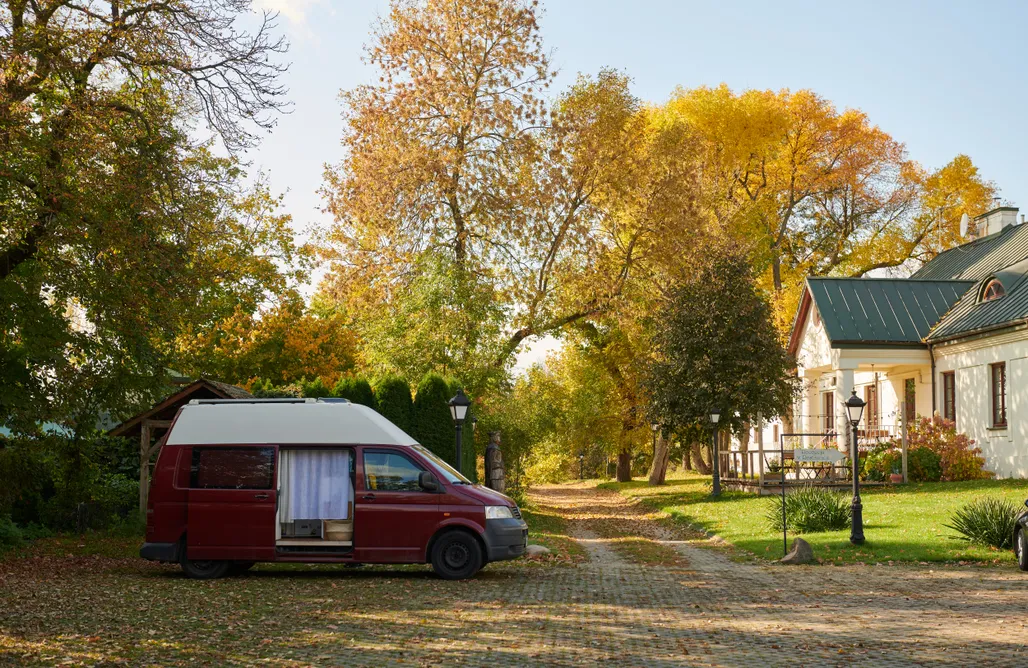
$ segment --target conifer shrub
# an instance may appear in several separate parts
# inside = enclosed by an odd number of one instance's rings
[[[422,378],[417,387],[413,403],[413,431],[411,435],[421,444],[441,457],[451,465],[455,465],[455,430],[448,403],[451,397],[449,382],[442,376],[436,373],[428,373]]]
[[[374,392],[378,406],[377,409],[381,414],[407,433],[413,435],[413,400],[410,385],[406,380],[398,376],[390,375],[379,379],[375,385]]]
[[[352,403],[366,406],[377,410],[377,403],[375,395],[370,384],[366,378],[362,376],[347,376],[340,379],[332,389],[331,396],[347,399]]]

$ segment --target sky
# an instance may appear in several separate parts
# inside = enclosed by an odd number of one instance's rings
[[[733,89],[811,89],[843,108],[857,108],[907,147],[909,156],[929,168],[939,168],[961,152],[970,156],[986,178],[996,183],[1004,200],[1028,206],[1025,115],[1028,110],[1027,62],[1023,41],[1028,23],[1028,2],[865,2],[861,3],[637,0],[548,0],[540,21],[543,40],[559,73],[553,91],[566,87],[578,75],[611,66],[632,76],[634,93],[646,102],[661,103],[677,88],[726,83]],[[387,12],[388,2],[378,0],[255,0],[255,5],[280,12],[280,25],[290,42],[290,70],[284,79],[294,107],[247,157],[255,170],[264,171],[274,191],[285,193],[284,205],[298,232],[329,223],[319,192],[325,163],[335,163],[341,158],[339,91],[376,80],[376,73],[360,60],[374,19]],[[519,357],[519,368],[541,359],[556,343],[548,339]]]

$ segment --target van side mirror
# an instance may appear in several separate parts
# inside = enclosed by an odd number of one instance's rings
[[[439,483],[431,472],[423,471],[419,473],[418,483],[421,489],[427,492],[438,492],[440,488]]]

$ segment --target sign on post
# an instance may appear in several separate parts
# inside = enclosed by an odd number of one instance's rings
[[[811,448],[798,448],[793,451],[794,461],[811,463],[816,462],[826,462],[835,464],[843,460],[845,455],[837,449]]]

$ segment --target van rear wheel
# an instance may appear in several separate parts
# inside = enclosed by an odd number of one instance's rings
[[[481,569],[483,562],[482,549],[475,537],[464,531],[450,531],[438,538],[433,546],[431,560],[435,573],[441,578],[449,580],[457,580],[470,578]]]
[[[195,579],[216,579],[225,576],[233,564],[227,561],[207,560],[192,560],[187,558],[183,552],[180,562],[182,569],[188,577]]]

